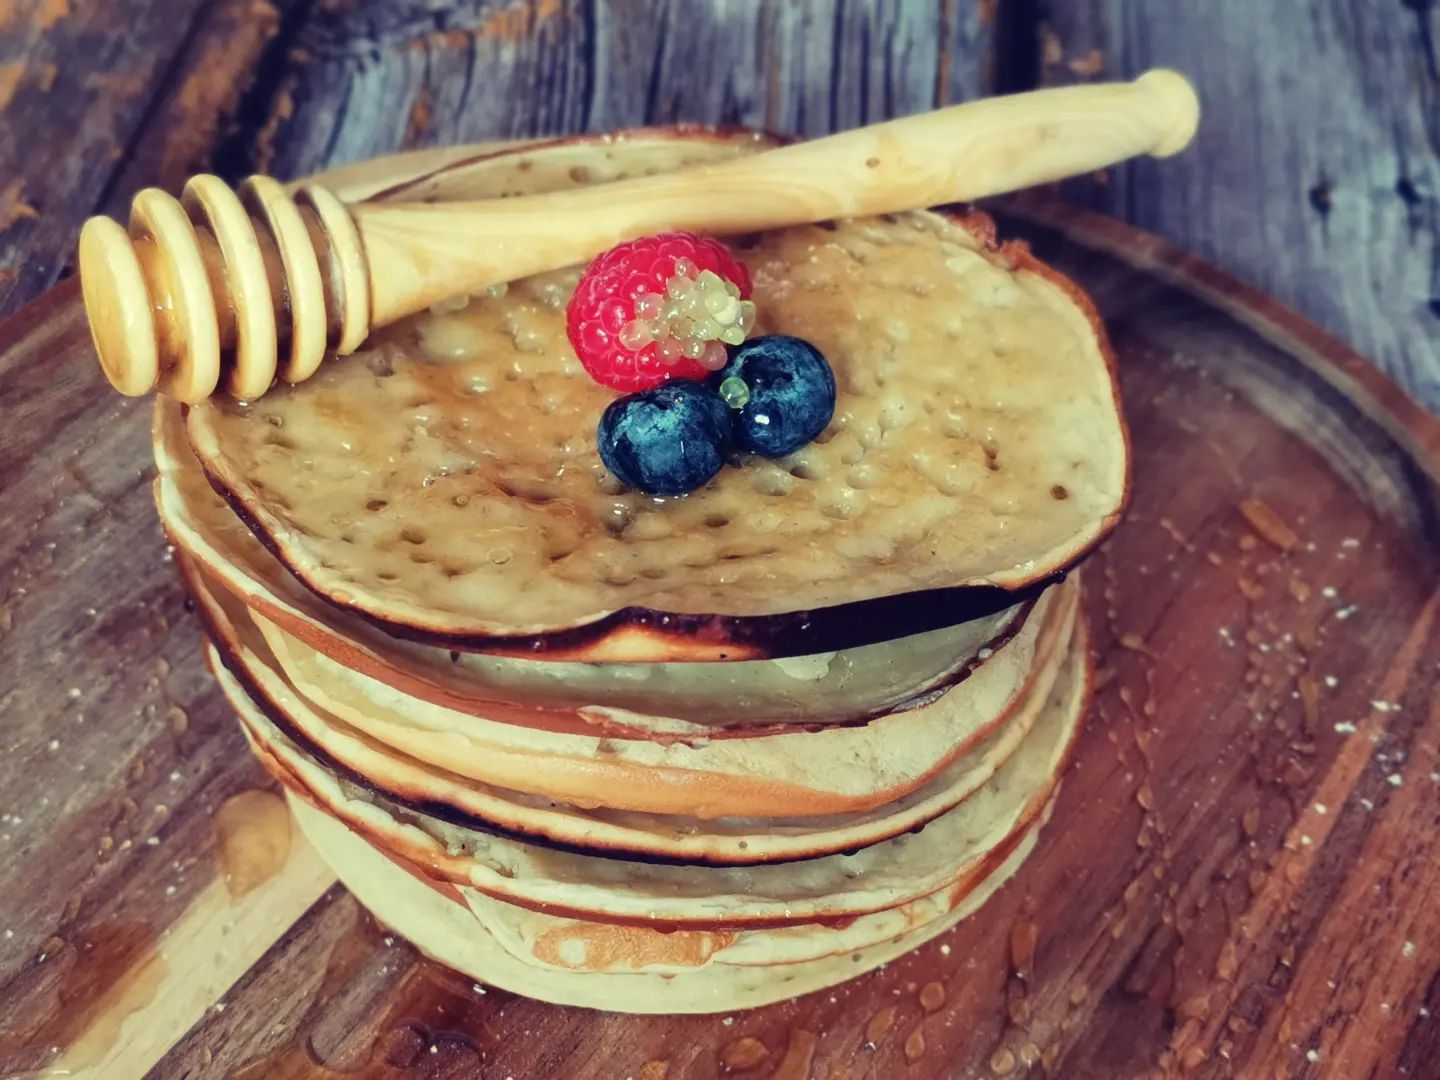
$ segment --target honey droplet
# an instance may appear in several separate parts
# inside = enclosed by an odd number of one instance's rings
[[[1260,822],[1260,810],[1258,805],[1251,805],[1244,813],[1242,819],[1242,827],[1246,837],[1254,837],[1258,833]]]
[[[1240,504],[1240,511],[1252,529],[1262,538],[1281,551],[1289,551],[1299,543],[1299,537],[1269,505],[1259,500],[1246,500]]]
[[[907,1061],[913,1063],[919,1060],[924,1054],[926,1047],[924,1035],[922,1029],[917,1027],[908,1035],[903,1048]]]
[[[766,1060],[770,1052],[767,1046],[755,1037],[743,1037],[732,1042],[723,1048],[720,1055],[723,1066],[730,1071],[740,1071],[754,1068]]]
[[[1122,895],[1124,901],[1127,906],[1132,904],[1144,886],[1144,881],[1143,877],[1137,877],[1130,882],[1125,889]]]
[[[227,800],[216,812],[213,822],[217,856],[222,877],[230,894],[237,898],[250,892],[277,874],[287,859],[291,842],[291,828],[288,808],[280,797],[270,792],[255,790],[240,793]]]
[[[989,1066],[993,1074],[1000,1076],[1008,1075],[1015,1070],[1017,1059],[1011,1050],[1002,1047],[993,1053],[989,1061]]]
[[[1178,1011],[1181,1018],[1186,1020],[1203,1019],[1209,1012],[1209,1002],[1208,993],[1202,992],[1190,996],[1181,1003]]]
[[[1012,926],[1010,941],[1011,960],[1016,973],[1024,977],[1033,969],[1035,951],[1038,937],[1038,929],[1035,923],[1026,919],[1019,919]]]
[[[873,1016],[867,1025],[865,1033],[865,1045],[872,1049],[878,1046],[894,1025],[896,1012],[896,1007],[892,1005],[882,1009]]]
[[[946,992],[943,984],[937,981],[933,981],[926,984],[922,989],[920,995],[920,1003],[925,1011],[931,1013],[938,1011],[944,1005],[946,998]]]
[[[189,718],[184,709],[173,705],[165,712],[173,734],[182,735],[188,730]]]
[[[1228,940],[1222,945],[1216,967],[1216,972],[1219,977],[1227,981],[1233,981],[1238,969],[1237,951],[1234,942]]]

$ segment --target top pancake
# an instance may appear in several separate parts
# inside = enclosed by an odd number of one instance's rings
[[[1127,449],[1103,336],[1091,306],[1074,287],[1013,246],[996,247],[984,219],[919,213],[770,232],[736,245],[754,277],[760,333],[789,333],[815,343],[833,364],[839,389],[835,420],[813,445],[777,462],[747,456],[690,497],[659,499],[624,490],[606,474],[595,447],[595,424],[613,394],[584,375],[565,337],[564,308],[579,268],[515,282],[504,297],[472,300],[462,311],[421,316],[378,335],[354,358],[326,364],[314,379],[248,404],[217,397],[189,411],[188,436],[212,480],[303,582],[322,596],[409,635],[475,650],[644,622],[665,635],[717,641],[712,659],[774,654],[815,645],[787,632],[764,633],[765,619],[803,611],[803,624],[838,622],[852,640],[875,640],[974,615],[977,603],[924,596],[894,619],[869,617],[849,605],[942,588],[1027,585],[1071,564],[1114,523],[1126,495]],[[488,159],[525,186],[544,147]],[[649,639],[607,658],[653,660],[675,655]],[[624,143],[604,148],[624,165]]]

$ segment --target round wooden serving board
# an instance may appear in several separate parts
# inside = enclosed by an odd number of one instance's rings
[[[558,1008],[483,989],[429,964],[370,922],[289,827],[201,663],[198,626],[188,615],[149,500],[148,406],[116,397],[102,381],[68,285],[0,326],[0,477],[0,1072],[129,1077],[301,1076],[551,1078],[1055,1076],[1116,1078],[1158,1073],[1256,1077],[1434,1075],[1440,1007],[1440,700],[1440,515],[1440,426],[1364,360],[1274,303],[1144,234],[1054,203],[1024,199],[1001,208],[1002,235],[1022,236],[1095,295],[1116,343],[1135,448],[1135,501],[1127,521],[1086,567],[1102,688],[1054,818],[1025,870],[978,915],[917,953],[834,991],[727,1018],[634,1018]]]

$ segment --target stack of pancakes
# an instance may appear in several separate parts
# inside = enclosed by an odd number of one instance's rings
[[[563,310],[580,268],[539,276],[395,326],[309,381],[248,404],[221,397],[188,409],[163,401],[156,412],[157,504],[210,638],[212,666],[258,758],[284,786],[303,830],[365,906],[431,956],[478,979],[546,1000],[635,1012],[707,1012],[756,1005],[827,986],[878,965],[936,935],[985,902],[1021,865],[1046,821],[1089,696],[1090,671],[1074,563],[1116,522],[1126,495],[1128,454],[1106,346],[1093,309],[1077,289],[1015,246],[999,246],[982,216],[917,213],[732,238],[754,279],[760,332],[802,336],[828,356],[840,386],[835,420],[814,444],[784,460],[738,459],[701,492],[667,500],[625,490],[603,472],[594,427],[611,393],[586,378],[566,341]],[[761,143],[750,136],[654,131],[507,150],[464,161],[395,190],[400,197],[482,197],[594,182],[745,152]]]

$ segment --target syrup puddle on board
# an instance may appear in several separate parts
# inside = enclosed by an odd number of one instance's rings
[[[222,878],[232,897],[241,898],[278,874],[285,864],[291,845],[291,823],[289,811],[282,798],[269,791],[251,790],[232,796],[215,813],[213,820],[216,855]]]

